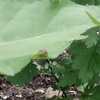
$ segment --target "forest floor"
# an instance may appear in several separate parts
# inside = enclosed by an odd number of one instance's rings
[[[45,74],[41,75],[43,76],[39,75],[32,79],[34,80],[28,84],[26,84],[22,87],[17,86],[19,85],[14,85],[9,81],[8,81],[6,77],[2,75],[0,75],[0,100],[45,100],[47,98],[54,98],[58,95],[59,91],[58,90],[54,91],[51,87],[55,84],[56,84],[56,79],[54,77],[47,75],[43,75]],[[73,91],[79,93],[80,93],[80,92],[76,90],[74,86],[70,88],[71,90],[69,91]],[[75,100],[79,100],[78,97],[77,99],[73,99]],[[59,94],[62,95],[62,92]],[[67,91],[66,94],[68,93]]]

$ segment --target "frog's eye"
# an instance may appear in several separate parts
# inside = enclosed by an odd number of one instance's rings
[[[43,49],[38,52],[40,52],[44,53],[45,55],[49,55],[48,54],[47,50]]]

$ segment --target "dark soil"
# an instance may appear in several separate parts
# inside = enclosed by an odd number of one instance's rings
[[[55,78],[52,77],[47,75],[39,75],[33,79],[33,81],[28,84],[27,84],[22,87],[20,87],[16,85],[11,85],[13,84],[9,81],[8,81],[6,77],[2,75],[0,75],[0,100],[44,100],[45,98],[45,92],[47,88],[55,84],[56,82]]]
[[[8,81],[6,77],[2,75],[0,75],[0,100],[44,100],[46,97],[46,90],[50,87],[57,83],[56,79],[53,77],[48,75],[42,74],[44,75],[39,75],[33,79],[33,81],[28,84],[26,84],[22,87],[17,86],[19,85],[14,85],[9,81]],[[73,87],[70,87],[68,91],[66,91],[66,95],[67,95],[71,92],[70,91],[72,92],[72,90],[74,94],[75,93],[74,95],[80,94],[81,92],[76,90],[75,86],[71,86]],[[55,95],[52,96],[55,97]]]

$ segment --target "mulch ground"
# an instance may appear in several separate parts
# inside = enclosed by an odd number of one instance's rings
[[[58,92],[56,90],[55,92],[53,91],[50,90],[52,89],[48,89],[58,82],[56,80],[54,77],[47,75],[43,74],[42,76],[40,75],[39,75],[32,79],[34,80],[28,84],[26,84],[22,87],[17,86],[19,85],[14,85],[9,81],[7,79],[4,75],[0,75],[0,100],[43,100],[48,97],[51,98],[55,97],[58,94],[54,94]],[[77,91],[75,87],[73,86],[69,88],[69,91],[73,92],[72,91],[74,92],[72,93],[76,92],[74,93],[79,93],[81,92]],[[68,94],[68,92],[65,93]],[[49,90],[49,92],[47,91]],[[79,100],[78,98],[77,100]]]
[[[28,84],[26,84],[22,87],[16,86],[18,85],[14,85],[9,81],[8,81],[6,77],[2,75],[0,75],[0,100],[44,100],[45,98],[45,93],[47,88],[55,84],[56,82],[55,78],[52,77],[47,75],[42,75],[42,76],[40,75],[36,76],[33,80],[33,81]]]

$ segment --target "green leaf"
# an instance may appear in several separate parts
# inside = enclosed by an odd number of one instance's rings
[[[73,71],[75,72],[68,72],[65,74],[66,75],[61,78],[59,84],[58,82],[58,86],[64,87],[68,85],[69,86],[73,85],[73,83],[74,85],[78,77],[78,71]]]
[[[100,22],[93,17],[90,13],[86,12],[86,13],[90,18],[93,23],[100,26]]]
[[[74,1],[76,3],[84,5],[100,5],[100,0],[71,0]]]
[[[86,43],[85,44],[88,46],[86,47],[92,47],[90,46],[96,45],[99,40],[100,36],[99,37],[99,33],[96,33],[100,31],[100,26],[96,26],[98,27],[94,27],[88,30],[84,33],[82,34],[84,35],[88,35],[88,37],[82,41]]]
[[[47,60],[45,59],[38,59],[37,62],[37,64],[41,66],[45,66],[47,62]]]
[[[69,53],[73,55],[78,55],[83,52],[86,48],[85,44],[81,41],[83,40],[79,40],[77,41],[73,41],[71,45],[70,44]],[[72,57],[73,57],[73,56],[72,55]]]
[[[3,0],[0,1],[0,10],[3,12],[0,12],[0,42],[0,73],[3,74],[9,75],[13,75],[17,73],[28,64],[32,55],[37,53],[37,52],[43,48],[46,49],[51,57],[56,58],[63,50],[64,49],[70,45],[71,43],[70,41],[82,39],[86,38],[85,36],[81,36],[81,33],[94,26],[95,26],[90,20],[86,14],[85,11],[86,11],[92,14],[91,15],[95,16],[95,17],[98,21],[100,17],[99,11],[100,13],[100,6],[96,7],[92,6],[87,7],[78,5],[70,1],[66,0],[61,0],[57,3],[53,3],[48,0],[32,0],[34,1],[28,0],[30,1],[24,0],[12,0],[14,1],[8,0],[1,1]],[[5,70],[6,67],[9,70]]]
[[[60,77],[66,73],[66,70],[64,66],[58,64],[56,65],[52,65],[52,70],[54,74],[60,75]]]
[[[64,58],[59,64],[59,65],[64,67],[62,74],[63,75],[64,75],[68,72],[71,72],[73,70],[71,65],[72,63],[72,59],[70,58]],[[62,71],[62,70],[61,69],[61,71]]]
[[[31,59],[53,59],[53,57],[50,57],[41,52],[40,52],[36,54],[34,54],[34,55],[29,58]]]
[[[31,81],[32,81],[33,77],[37,75],[38,74],[38,70],[34,64],[33,65],[31,61],[29,64],[28,62],[28,65],[23,68],[19,73],[15,74],[15,76],[9,76],[8,78],[13,84],[17,84],[21,86],[23,86],[23,84],[27,83]]]
[[[96,50],[96,51],[100,56],[100,42],[99,40]]]
[[[95,73],[92,79],[92,81],[91,79],[88,83],[89,86],[93,86],[95,84],[99,84],[100,79],[99,74],[100,73]]]
[[[11,76],[15,76],[13,75],[15,74],[13,70],[9,65],[7,68],[6,67],[4,71],[4,67],[0,67],[0,74],[7,75],[7,74]],[[10,70],[10,74],[9,72]]]
[[[87,84],[88,85],[84,87],[84,91],[81,97],[82,99],[83,100],[88,100],[86,99],[91,100],[90,98],[90,94],[91,96],[95,90],[96,89],[92,86],[90,86]]]
[[[60,63],[60,65],[65,65],[66,66],[71,63],[72,63],[72,62],[71,58],[70,58],[67,57],[63,59]]]
[[[92,89],[95,89],[95,92],[90,96],[91,98],[91,100],[100,100],[100,86],[96,86],[96,87]]]
[[[24,65],[26,65],[30,62],[30,58],[25,56],[21,57],[9,58],[8,58],[4,60],[5,59],[1,59],[0,62],[0,64],[3,66],[0,66],[0,70],[1,74],[3,74],[13,76],[14,76],[16,72],[17,74],[20,70],[21,71],[22,68],[26,66]],[[25,60],[25,58],[26,58],[26,59]],[[20,62],[20,63],[19,64],[19,62]],[[13,66],[13,67],[12,68],[12,66]]]
[[[92,80],[94,73],[92,69],[92,67],[91,69],[89,65],[89,67],[84,65],[79,72],[79,79],[81,79],[83,83],[88,82],[90,80]],[[86,75],[86,73],[87,73],[87,74]]]
[[[76,70],[79,70],[79,78],[83,81],[81,82],[85,82],[83,83],[90,81],[88,80],[92,80],[94,73],[95,72],[96,73],[100,73],[100,62],[99,64],[100,60],[100,55],[98,55],[98,53],[96,51],[95,45],[94,47],[87,49],[83,52],[81,53],[77,56],[76,57],[73,61],[73,63],[72,68]]]
[[[100,94],[100,90],[99,92],[100,89],[100,86],[96,85],[98,86],[91,86],[87,85],[85,89],[83,90],[85,90],[83,94],[82,95],[83,100],[99,100],[100,99],[100,95],[99,97]]]

